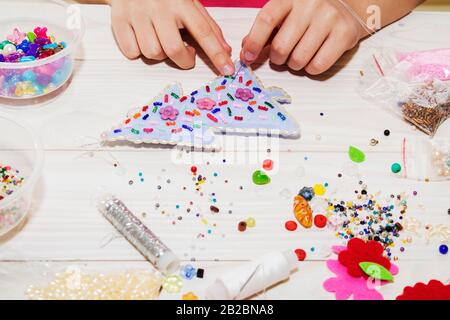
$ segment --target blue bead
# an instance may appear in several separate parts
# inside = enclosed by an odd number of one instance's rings
[[[43,46],[43,49],[55,49],[57,47],[57,43],[50,43],[52,44],[47,44]]]
[[[22,75],[23,80],[25,81],[29,81],[34,82],[36,79],[36,75],[32,70],[29,70],[25,71]]]
[[[298,194],[304,198],[305,200],[309,201],[313,200],[312,199],[315,195],[313,188],[309,187],[303,187],[299,192]]]
[[[181,276],[186,279],[189,280],[193,279],[196,276],[197,272],[196,268],[191,265],[185,265],[185,266],[181,268],[180,273]]]
[[[448,246],[444,244],[442,245],[440,245],[439,248],[439,252],[444,255],[448,253]]]
[[[24,56],[20,58],[20,62],[30,62],[35,60],[36,58],[33,56]]]
[[[22,50],[25,54],[28,53],[29,49],[29,41],[25,39],[26,40],[23,40],[21,44],[17,45],[17,50]]]

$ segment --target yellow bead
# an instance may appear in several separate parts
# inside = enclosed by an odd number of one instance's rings
[[[198,296],[196,296],[193,292],[189,292],[183,295],[182,296],[182,300],[197,300],[199,299]]]
[[[255,219],[253,218],[248,218],[246,221],[247,227],[251,228],[255,227],[256,223]]]
[[[326,189],[323,184],[315,184],[313,188],[315,195],[319,196],[323,196],[325,194],[326,190]]]

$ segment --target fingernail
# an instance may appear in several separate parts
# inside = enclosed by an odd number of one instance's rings
[[[234,71],[232,66],[227,64],[227,66],[226,64],[223,68],[223,74],[226,75],[231,75],[235,72]]]
[[[244,53],[244,57],[247,61],[251,61],[255,60],[256,56],[252,52],[246,51]]]

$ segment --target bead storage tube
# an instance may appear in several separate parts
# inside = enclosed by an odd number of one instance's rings
[[[160,271],[165,274],[171,274],[179,268],[180,262],[173,252],[141,221],[126,207],[124,203],[112,195],[105,195],[96,200],[98,209],[109,222],[146,258]]]

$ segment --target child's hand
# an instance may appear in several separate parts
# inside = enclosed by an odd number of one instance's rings
[[[364,35],[364,30],[355,17],[351,15],[343,5],[336,0],[271,0],[260,11],[254,23],[250,32],[243,41],[243,47],[241,53],[241,59],[248,63],[253,63],[266,45],[274,30],[277,29],[275,36],[272,41],[270,51],[270,58],[271,62],[278,65],[287,64],[292,70],[299,70],[304,68],[309,73],[314,75],[319,74],[327,70],[348,50],[354,47]],[[350,1],[346,0],[350,6]]]
[[[230,57],[231,48],[224,39],[221,30],[198,0],[109,0],[112,10],[112,19],[113,29],[118,43],[124,55],[131,59],[136,58],[142,54],[147,58],[155,60],[171,59],[180,67],[184,69],[192,68],[195,64],[195,48],[185,45],[180,34],[179,28],[186,28],[203,49],[221,74],[230,75],[234,73],[234,65]]]

